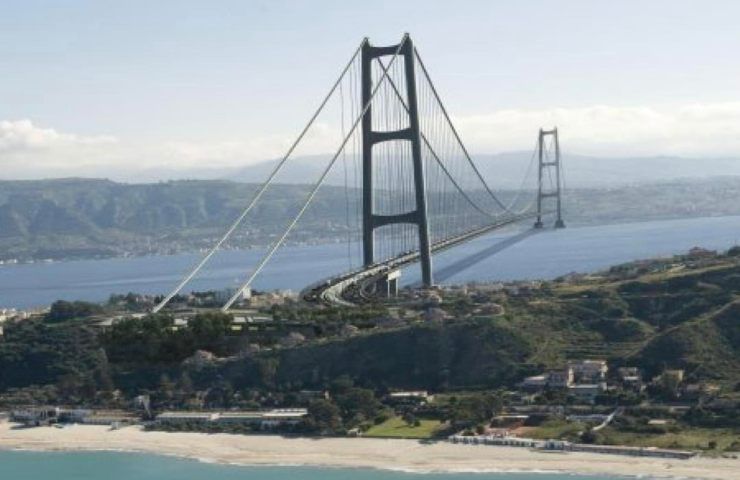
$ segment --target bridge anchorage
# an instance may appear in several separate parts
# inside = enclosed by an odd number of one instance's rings
[[[256,190],[249,203],[223,235],[178,284],[152,311],[159,311],[195,277],[245,220],[256,206],[267,203],[263,198],[299,148],[316,128],[317,118],[330,114],[340,117],[340,122],[324,122],[321,126],[334,125],[339,140],[336,149],[303,200],[239,287],[222,307],[224,312],[240,302],[255,280],[300,222],[337,164],[343,168],[346,218],[348,271],[307,287],[300,294],[305,301],[349,306],[379,297],[392,297],[398,294],[400,271],[411,264],[420,263],[420,286],[428,288],[434,285],[432,256],[495,230],[535,218],[535,227],[525,234],[512,237],[496,248],[501,249],[543,229],[543,217],[556,212],[555,228],[564,227],[561,211],[561,164],[557,130],[541,131],[520,188],[495,192],[484,179],[461,139],[411,38],[406,33],[397,45],[378,47],[363,39],[322,102],[284,156],[275,165],[268,177]],[[444,269],[444,277],[482,257],[472,256]],[[555,212],[544,207],[550,197],[557,199]],[[355,184],[349,186],[350,170],[355,170]],[[536,182],[531,174],[538,162]]]

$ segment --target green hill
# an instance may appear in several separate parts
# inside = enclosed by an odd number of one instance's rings
[[[163,313],[151,318],[125,320],[108,329],[92,328],[98,320],[68,317],[99,314],[101,308],[61,302],[54,310],[60,315],[6,323],[4,340],[0,341],[0,397],[15,389],[47,385],[51,395],[77,384],[74,399],[86,396],[85,385],[114,385],[129,395],[161,389],[163,375],[174,380],[187,375],[188,388],[209,389],[217,382],[237,391],[256,389],[281,392],[323,388],[340,378],[352,378],[357,384],[382,390],[389,388],[421,388],[433,391],[491,389],[516,385],[525,376],[563,365],[567,360],[593,358],[607,359],[613,372],[620,366],[640,366],[647,381],[667,369],[684,369],[686,383],[714,383],[729,393],[740,387],[740,256],[709,255],[642,262],[616,267],[599,275],[547,283],[517,292],[474,290],[470,293],[442,292],[442,302],[433,308],[446,312],[447,319],[424,320],[426,306],[417,300],[400,301],[407,314],[391,322],[388,307],[379,305],[342,310],[290,305],[263,311],[275,320],[237,332],[230,327],[231,317],[213,313],[198,316],[182,329],[172,330],[172,318]],[[200,349],[216,356],[197,368],[185,361]],[[493,301],[504,311],[495,315],[483,313]],[[285,338],[299,339],[286,344]]]
[[[57,179],[33,181],[0,181],[0,260],[87,257],[191,251],[212,245],[215,237],[235,219],[255,191],[256,184],[227,181],[188,180],[143,184],[125,184],[99,179]],[[564,200],[569,225],[624,222],[640,220],[740,214],[740,205],[733,201],[740,189],[740,177],[729,177],[604,189],[569,189]],[[347,213],[351,214],[350,225],[355,226],[358,197],[356,189],[325,185],[288,241],[298,243],[345,239],[347,234]],[[306,184],[276,184],[269,189],[242,229],[237,232],[230,245],[236,247],[247,247],[267,243],[295,214],[310,189]],[[503,201],[511,197],[513,191],[498,191]]]
[[[151,184],[122,184],[105,180],[62,179],[41,181],[0,181],[0,259],[61,258],[107,256],[150,253],[165,253],[197,249],[212,243],[214,237],[233,221],[254,193],[256,186],[225,181],[182,181]],[[232,245],[244,247],[267,242],[297,210],[309,187],[297,185],[276,185],[265,194],[265,202],[254,210],[254,214],[234,238]],[[293,240],[297,241],[320,240],[337,236],[345,224],[344,209],[330,207],[340,201],[344,204],[344,189],[328,187],[317,197],[315,206],[309,210]]]

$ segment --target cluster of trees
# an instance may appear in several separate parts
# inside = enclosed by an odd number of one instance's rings
[[[383,404],[379,398],[383,396],[382,392],[376,392],[371,389],[355,386],[345,375],[332,382],[331,400],[319,400],[312,402],[309,408],[309,425],[315,432],[336,432],[356,428],[365,430],[376,424],[380,424],[399,412],[406,423],[410,425],[420,425],[419,417],[432,418],[447,423],[453,429],[466,428],[481,431],[491,421],[492,417],[500,412],[504,405],[502,395],[497,392],[476,392],[458,396],[451,396],[448,401],[425,406],[421,408],[413,406],[393,407]]]
[[[0,395],[10,393],[10,397],[22,399],[26,396],[19,390],[30,389],[37,393],[27,397],[33,401],[51,400],[75,402],[82,401],[96,401],[100,395],[111,393],[113,389],[112,376],[105,352],[101,347],[95,329],[82,322],[71,322],[51,323],[40,317],[25,320],[8,322],[4,325],[4,335],[0,341]]]
[[[100,335],[101,339],[110,359],[115,362],[132,363],[165,363],[180,362],[199,350],[204,350],[222,355],[230,353],[230,346],[227,338],[232,320],[230,315],[212,312],[195,315],[187,325],[173,330],[173,318],[168,315],[152,315],[141,318],[129,318],[116,323]]]
[[[374,390],[357,386],[349,376],[343,375],[332,381],[329,391],[331,399],[321,399],[311,402],[309,406],[309,416],[307,427],[312,430],[319,433],[333,433],[357,427],[365,429],[374,424],[381,423],[391,414],[378,399]]]
[[[80,301],[75,301],[71,302],[62,300],[58,300],[51,304],[50,310],[46,316],[47,321],[52,322],[60,322],[68,320],[85,318],[104,313],[105,309],[99,304],[95,303]]]
[[[491,418],[502,410],[504,404],[502,395],[499,392],[487,393],[482,392],[464,396],[459,398],[454,396],[450,398],[446,418],[455,425],[476,426],[480,427],[484,423],[488,422]]]
[[[371,304],[358,307],[328,307],[319,309],[295,303],[290,303],[282,305],[274,305],[271,309],[271,313],[275,321],[285,320],[290,321],[321,322],[352,322],[356,324],[369,322],[380,317],[388,315],[388,309],[382,305]]]
[[[118,311],[122,310],[129,312],[143,312],[148,311],[164,297],[158,296],[152,297],[130,292],[126,294],[112,294],[107,302],[107,306]]]

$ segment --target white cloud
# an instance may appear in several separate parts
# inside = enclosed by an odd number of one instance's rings
[[[12,153],[36,150],[45,150],[59,148],[87,147],[113,144],[117,142],[116,138],[111,136],[84,136],[62,133],[50,128],[41,128],[36,126],[28,119],[13,121],[0,121],[0,153]]]
[[[175,141],[165,142],[160,149],[163,164],[170,165],[183,165],[195,167],[207,164],[212,166],[235,167],[243,166],[257,162],[282,157],[286,153],[297,136],[296,132],[295,137],[286,135],[273,135],[240,140],[206,142],[202,141]],[[334,153],[339,147],[341,140],[341,133],[338,129],[324,123],[315,123],[301,142],[295,151],[294,156]]]
[[[696,104],[668,107],[620,107],[601,105],[578,108],[558,108],[543,110],[503,110],[489,114],[454,118],[466,144],[478,152],[497,152],[527,149],[534,143],[539,127],[549,128],[555,125],[559,128],[564,149],[570,152],[603,156],[630,155],[641,156],[664,155],[693,156],[740,156],[740,102],[711,104]]]
[[[208,171],[208,175],[218,175],[218,170],[244,166],[284,155],[295,138],[291,135],[272,135],[241,139],[206,141],[182,140],[166,140],[158,142],[139,142],[118,139],[113,136],[90,136],[60,132],[52,128],[41,127],[28,120],[0,121],[0,163],[4,166],[0,173],[0,178],[46,178],[62,176],[111,177],[115,179],[134,180],[150,180],[164,176],[190,175],[190,170],[203,172]],[[295,151],[296,156],[318,154],[336,150],[339,144],[339,130],[322,123],[316,123]]]
[[[89,166],[106,162],[107,152],[114,151],[119,148],[119,142],[115,137],[108,135],[87,136],[60,132],[52,128],[43,128],[36,125],[29,119],[9,121],[0,121],[0,164],[2,168],[0,178],[45,178],[57,176],[87,176]]]
[[[574,108],[557,108],[541,110],[503,110],[491,113],[453,118],[469,150],[487,153],[528,150],[533,148],[538,128],[556,126],[560,129],[563,149],[568,152],[601,156],[636,156],[675,155],[687,157],[740,156],[740,102],[657,107],[645,106],[622,107],[603,105]],[[63,132],[51,128],[38,126],[29,120],[0,120],[0,175],[4,178],[32,178],[62,176],[111,176],[115,178],[137,179],[137,173],[159,169],[184,172],[190,169],[215,169],[244,166],[283,155],[294,139],[294,134],[276,134],[235,139],[195,140],[173,139],[144,143],[108,135],[95,136]],[[297,156],[334,152],[339,144],[341,134],[335,125],[321,123],[316,125],[296,152]]]

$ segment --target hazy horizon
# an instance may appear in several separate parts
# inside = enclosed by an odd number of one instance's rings
[[[714,157],[698,158],[670,156],[632,157],[599,157],[563,152],[562,159],[568,186],[579,188],[602,187],[621,187],[640,184],[657,184],[676,181],[697,181],[736,177],[740,177],[740,157]],[[129,184],[147,184],[174,181],[233,181],[247,183],[262,183],[268,176],[279,159],[269,159],[244,166],[176,168],[161,168],[153,167],[132,171],[125,168],[113,169],[107,166],[71,175],[53,175],[30,178],[11,178],[0,175],[0,181],[35,181],[77,179],[106,180]],[[522,151],[513,151],[496,154],[471,154],[485,179],[490,181],[493,189],[515,189],[520,187],[525,172],[531,170],[532,152]],[[293,157],[277,178],[276,183],[289,184],[313,184],[331,157],[330,153]],[[332,170],[325,181],[327,185],[344,186],[343,169],[339,163]],[[356,163],[348,160],[348,168],[356,168]],[[354,188],[351,180],[347,186]],[[701,161],[701,167],[694,166]]]

